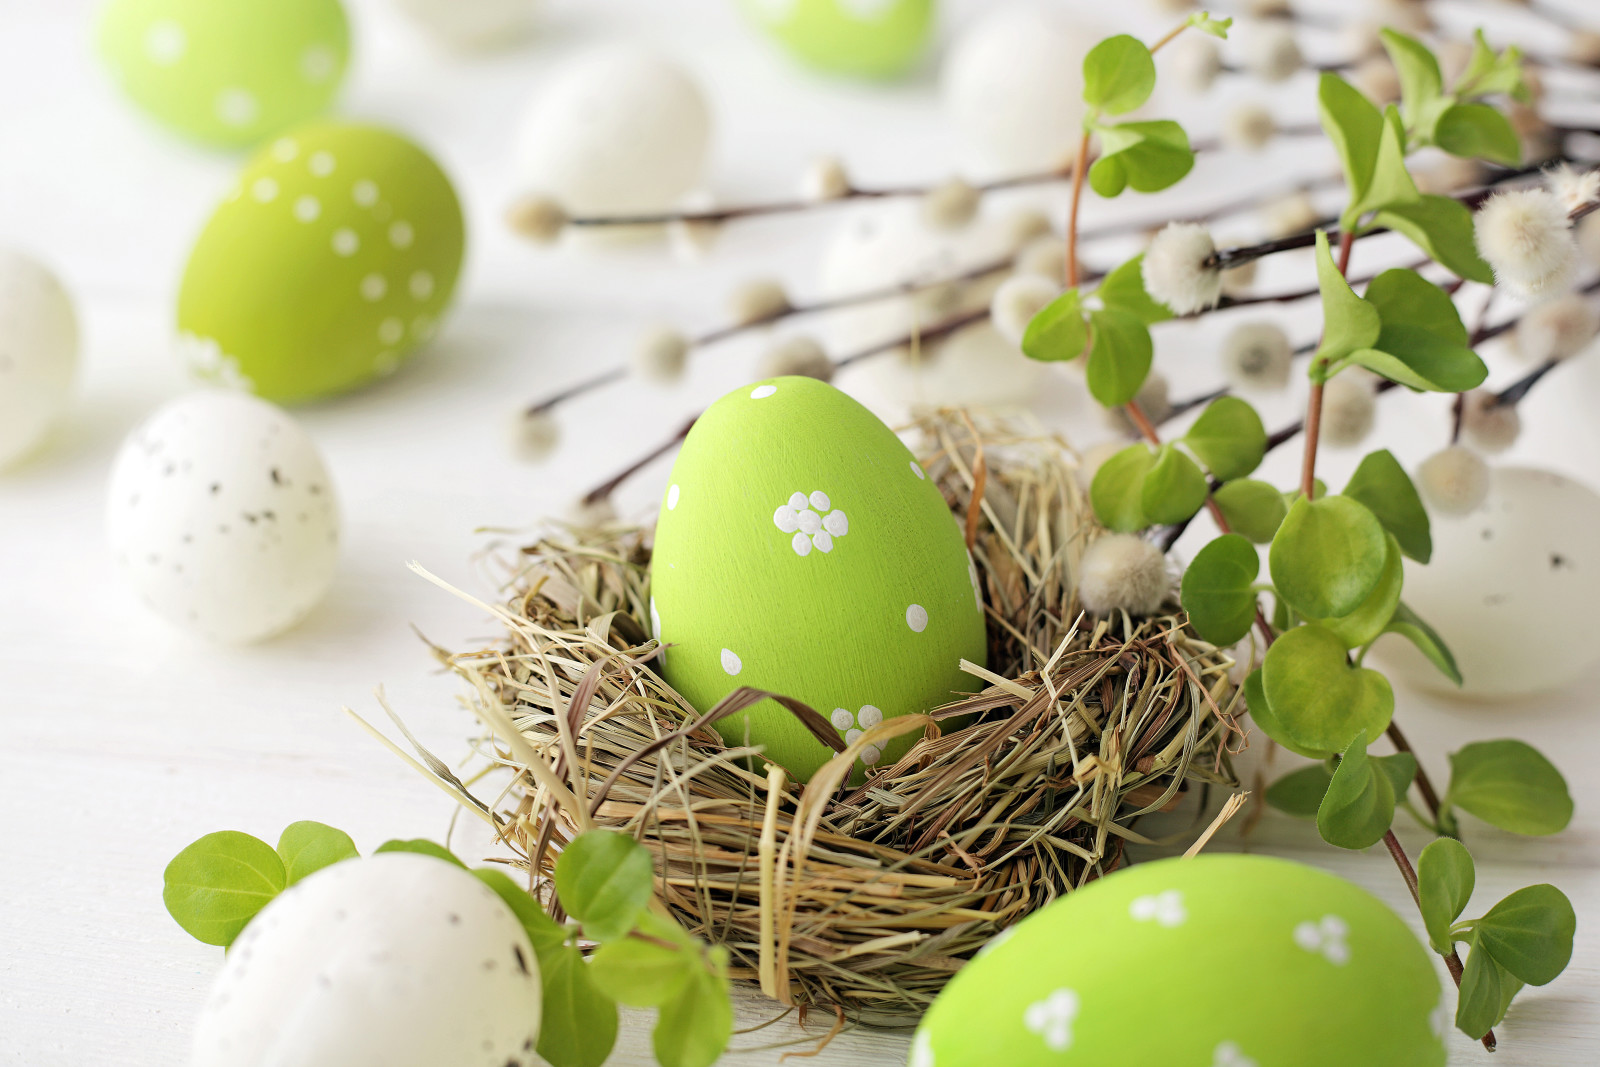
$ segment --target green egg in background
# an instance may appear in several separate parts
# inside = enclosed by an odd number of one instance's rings
[[[1394,912],[1358,886],[1312,867],[1266,856],[1213,854],[1138,864],[1072,892],[998,937],[955,976],[925,1016],[914,1038],[908,1067],[1423,1067],[1446,1064],[1445,1036],[1452,1022],[1430,954]]]
[[[986,659],[985,625],[975,577],[962,534],[939,491],[894,432],[859,403],[831,386],[809,378],[785,377],[741,386],[700,415],[674,463],[656,529],[652,570],[652,630],[666,646],[663,676],[702,712],[737,687],[746,685],[791,696],[818,710],[849,743],[882,719],[931,709],[979,686],[958,664]],[[765,755],[805,781],[834,754],[776,702],[765,701],[717,724],[728,743],[765,745]],[[867,765],[892,762],[922,735],[916,730],[862,756]]]
[[[819,70],[872,78],[889,78],[906,72],[924,52],[934,24],[934,0],[741,0],[750,15],[802,62]]]
[[[249,390],[279,403],[312,400],[346,391],[392,371],[409,352],[433,335],[455,289],[466,242],[461,208],[450,181],[428,153],[403,136],[379,127],[345,122],[321,122],[295,129],[262,149],[244,169],[235,188],[206,225],[191,254],[180,288],[177,317],[183,354],[197,375]]]
[[[348,63],[351,33],[340,0],[109,0],[102,10],[98,28],[99,49],[117,81],[135,103],[168,126],[200,141],[227,147],[247,147],[326,110],[336,94]]]

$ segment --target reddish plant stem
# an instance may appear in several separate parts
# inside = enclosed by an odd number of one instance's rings
[[[1305,423],[1305,448],[1302,468],[1301,491],[1307,500],[1314,499],[1316,459],[1319,441],[1324,389],[1322,381],[1315,381],[1311,387]],[[1337,266],[1341,276],[1347,275],[1355,234],[1351,232],[1341,233]]]
[[[1066,284],[1069,289],[1079,285],[1078,252],[1078,226],[1082,193],[1091,143],[1091,133],[1086,130],[1081,138],[1077,157],[1073,165],[1073,175],[1066,241]]]

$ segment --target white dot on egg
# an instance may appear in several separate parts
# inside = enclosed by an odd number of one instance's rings
[[[368,179],[363,179],[354,183],[352,190],[352,197],[358,206],[370,208],[377,203],[379,196],[379,189],[375,182]]]
[[[382,274],[372,273],[363,278],[360,286],[360,290],[363,297],[370,302],[376,302],[382,300],[387,291],[387,282]]]
[[[342,257],[348,257],[353,255],[359,250],[360,244],[358,235],[352,230],[348,228],[340,228],[334,232],[332,239],[332,246],[335,253]]]
[[[433,276],[428,271],[416,271],[409,280],[409,288],[413,297],[418,301],[426,300],[434,293],[435,283]]]
[[[806,556],[811,551],[812,545],[811,539],[807,535],[802,532],[796,532],[791,541],[791,546],[797,555],[802,556]]]
[[[680,486],[677,484],[672,484],[669,488],[666,503],[669,511],[675,509],[679,500],[680,494]]]
[[[848,519],[844,511],[836,509],[828,513],[822,520],[823,528],[833,537],[845,536],[849,531]]]
[[[279,162],[286,163],[295,159],[299,151],[298,143],[292,138],[284,137],[276,141],[273,145],[271,151],[273,158]]]
[[[303,223],[312,223],[321,215],[321,203],[315,196],[304,195],[296,199],[293,210],[295,217]]]
[[[407,221],[401,220],[393,223],[389,228],[388,235],[391,243],[395,248],[404,249],[410,247],[414,240],[415,235],[414,228]]]
[[[651,623],[651,629],[652,637],[659,642],[661,638],[661,621],[655,598],[652,596],[649,602],[649,608]]]
[[[432,339],[436,332],[436,323],[431,317],[424,315],[418,315],[412,321],[412,334],[420,342],[425,342]]]
[[[862,762],[870,766],[876,764],[881,757],[882,753],[878,746],[869,744],[863,748],[861,755]]]
[[[725,672],[730,675],[738,675],[742,669],[742,662],[739,656],[729,649],[723,648],[720,655],[721,665]]]
[[[854,725],[855,717],[851,712],[843,708],[837,708],[830,714],[830,721],[836,728],[842,731],[849,729]]]
[[[146,56],[158,66],[171,66],[180,60],[187,51],[187,36],[182,26],[171,20],[162,20],[150,25],[144,40]]]
[[[883,712],[878,708],[871,705],[866,705],[861,708],[857,718],[863,727],[870,728],[880,724],[883,720]]]
[[[783,533],[792,534],[798,530],[798,520],[796,511],[792,506],[785,504],[779,506],[774,513],[773,520],[776,527]]]
[[[831,506],[830,498],[823,492],[819,490],[811,492],[809,499],[810,505],[819,512],[827,512]]]
[[[237,127],[247,126],[255,121],[259,113],[259,106],[255,96],[248,91],[238,87],[228,87],[218,93],[214,106],[218,118],[227,125]]]
[[[788,506],[797,512],[807,507],[808,501],[806,496],[802,493],[797,492],[790,495],[787,502]]]
[[[325,177],[333,173],[336,168],[336,159],[329,151],[319,150],[310,156],[308,162],[308,169],[313,176],[320,177]]]
[[[279,183],[271,177],[260,177],[251,185],[251,194],[256,201],[266,203],[273,201],[279,195]]]
[[[855,728],[851,728],[845,732],[845,739],[847,744],[853,744],[862,736],[863,731]]]
[[[378,335],[381,342],[385,344],[396,344],[404,337],[405,329],[404,325],[399,319],[390,317],[383,320],[378,329]]]
[[[763,399],[774,395],[777,390],[775,386],[771,385],[764,385],[754,388],[750,394],[751,399]]]
[[[391,351],[381,351],[374,359],[374,371],[380,377],[387,377],[393,374],[400,364],[397,355]]]
[[[815,548],[819,551],[825,553],[831,552],[833,545],[833,541],[832,536],[825,531],[820,531],[812,536],[812,541]]]
[[[926,478],[926,473],[922,466],[914,460],[909,461],[910,468],[916,477],[921,480]]]
[[[928,623],[928,613],[921,605],[913,603],[906,610],[905,617],[908,627],[914,632],[920,633],[924,631]]]
[[[821,518],[816,512],[808,508],[798,512],[797,517],[798,529],[808,535],[816,535],[821,529]]]
[[[337,69],[338,59],[336,51],[326,44],[314,44],[305,49],[301,57],[301,72],[306,81],[318,83],[327,81]]]

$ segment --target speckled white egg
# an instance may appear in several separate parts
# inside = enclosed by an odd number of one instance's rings
[[[20,253],[0,248],[0,470],[30,453],[62,415],[69,401],[77,369],[78,329],[71,299],[57,278],[44,266]]]
[[[1012,253],[1012,233],[1006,224],[981,217],[960,230],[937,230],[927,225],[917,204],[902,201],[855,214],[838,230],[824,255],[819,283],[825,299],[876,290],[896,282],[947,277],[984,264],[1002,262]],[[899,353],[875,356],[867,362],[877,388],[886,395],[917,403],[997,405],[1023,403],[1032,396],[1043,375],[1043,365],[1027,358],[986,320],[922,345],[915,358]],[[986,306],[1005,273],[997,272],[984,279],[922,291],[915,296],[894,298],[839,311],[829,318],[829,350],[837,359]]]
[[[616,43],[591,49],[566,60],[538,90],[527,111],[517,138],[519,178],[525,192],[553,197],[570,213],[580,215],[658,212],[672,207],[699,182],[706,165],[711,126],[708,107],[694,79],[679,64],[642,46]]]
[[[1479,508],[1463,517],[1432,517],[1433,557],[1427,566],[1407,561],[1403,601],[1441,634],[1453,653],[1465,682],[1459,690],[1397,635],[1386,635],[1374,649],[1384,664],[1410,684],[1428,690],[1486,699],[1507,699],[1559,688],[1580,677],[1600,659],[1600,630],[1589,619],[1600,598],[1600,497],[1587,487],[1552,472],[1518,467],[1494,468],[1488,496]]]
[[[1042,8],[1024,5],[998,8],[985,14],[957,37],[944,63],[940,80],[945,106],[964,140],[998,173],[1033,173],[1060,166],[1074,155],[1082,135],[1082,61],[1088,50],[1105,35],[1077,20],[1070,24],[1060,15]]]
[[[394,5],[440,41],[453,48],[465,50],[485,49],[508,43],[526,34],[532,27],[541,0],[392,0]]]
[[[109,542],[128,581],[151,609],[178,626],[215,642],[246,643],[270,636],[297,624],[322,599],[334,578],[338,549],[339,520],[332,484],[315,445],[299,425],[279,408],[248,395],[210,390],[181,397],[156,411],[126,439],[114,463],[108,493]]]
[[[385,853],[333,864],[289,888],[264,908],[233,944],[199,1017],[194,1038],[192,1067],[532,1067],[541,1014],[541,985],[533,949],[517,918],[489,887],[465,870],[436,858],[408,853]]]

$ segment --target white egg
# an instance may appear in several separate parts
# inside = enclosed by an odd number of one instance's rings
[[[916,203],[881,204],[855,215],[838,231],[824,254],[819,285],[825,299],[878,290],[897,282],[953,276],[973,267],[1005,261],[1013,250],[1010,226],[984,217],[957,231],[936,230],[926,224]],[[941,339],[921,345],[913,359],[898,353],[875,356],[867,362],[878,389],[907,403],[998,405],[1025,403],[1034,393],[1044,369],[984,320]],[[829,317],[829,351],[841,358],[966,313],[987,307],[1005,272],[996,272],[976,281],[925,290],[912,297],[894,297],[838,312]]]
[[[71,299],[55,276],[31,258],[0,247],[0,469],[30,453],[62,415],[69,401],[77,369],[78,329]]]
[[[1494,469],[1488,496],[1479,509],[1458,518],[1435,516],[1432,523],[1433,557],[1427,566],[1407,562],[1402,600],[1441,634],[1453,653],[1465,681],[1460,691],[1395,634],[1384,637],[1374,650],[1401,679],[1422,689],[1488,699],[1517,697],[1560,688],[1583,674],[1600,659],[1600,630],[1589,619],[1600,594],[1600,495],[1554,472],[1514,467]]]
[[[961,135],[990,166],[1003,173],[1028,173],[1060,166],[1075,155],[1082,133],[1082,61],[1088,50],[1104,36],[1090,25],[1069,21],[1045,8],[1023,5],[991,11],[961,33],[952,46],[941,73],[941,87],[945,105]]]
[[[297,623],[322,599],[331,583],[337,562],[339,521],[332,484],[315,445],[299,425],[278,407],[244,394],[212,390],[181,397],[156,411],[126,439],[112,468],[108,504],[109,543],[131,585],[151,608],[174,624],[215,642],[244,643],[271,636]]]
[[[521,184],[526,192],[551,196],[573,215],[648,213],[669,209],[694,188],[705,170],[711,127],[710,114],[698,85],[683,68],[663,56],[637,45],[608,45],[585,51],[564,62],[539,89],[526,113],[516,141]]]
[[[525,931],[505,903],[489,887],[465,870],[435,858],[407,853],[385,853],[333,864],[291,887],[260,912],[231,947],[199,1017],[194,1038],[192,1067],[532,1067],[542,1008],[537,961]]]
[[[466,50],[489,48],[509,42],[523,35],[531,28],[539,0],[392,0],[395,6],[450,47]]]

